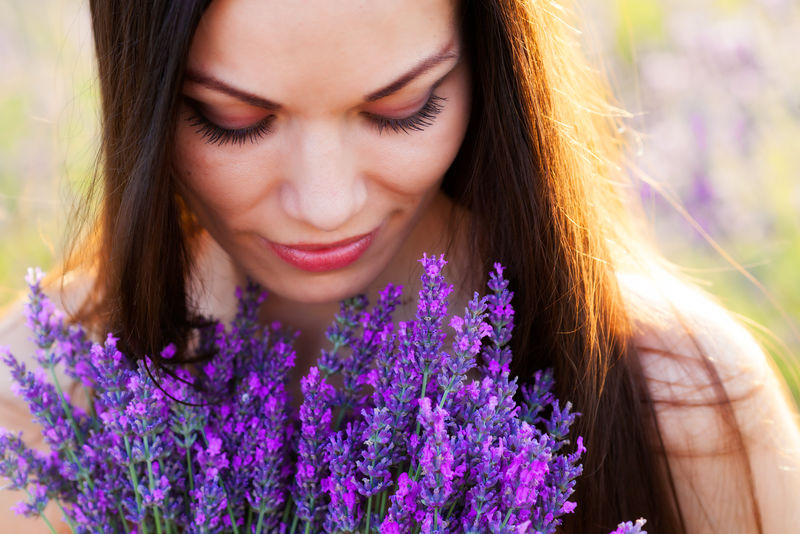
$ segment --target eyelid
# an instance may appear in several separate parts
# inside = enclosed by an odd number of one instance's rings
[[[269,114],[253,124],[237,128],[228,128],[221,126],[208,118],[200,109],[200,105],[193,105],[186,96],[190,114],[185,120],[195,129],[195,134],[199,135],[206,143],[221,146],[231,143],[241,146],[247,141],[254,143],[271,132],[275,115]]]
[[[423,106],[429,101],[431,96],[436,90],[445,80],[452,72],[455,68],[455,66],[431,84],[428,89],[426,96],[422,101]],[[397,94],[393,94],[391,95],[387,95],[384,99],[388,99],[393,97],[397,97]],[[374,104],[380,102],[382,99],[367,103],[370,104]],[[370,113],[370,112],[365,110],[365,113]],[[413,83],[409,87],[413,87]],[[419,106],[417,110],[421,109]]]
[[[389,129],[396,133],[404,133],[409,134],[413,131],[421,131],[432,125],[439,114],[444,108],[444,103],[447,99],[432,92],[426,102],[419,110],[412,114],[402,118],[390,118],[372,114],[364,113],[367,117],[377,129],[379,134],[383,134],[384,130]]]
[[[396,111],[392,113],[381,112],[366,110],[363,112],[367,115],[389,119],[402,119],[407,117],[413,115],[423,108],[430,99],[433,92],[433,88],[430,91],[416,101],[413,106],[403,106],[400,111]]]
[[[253,115],[253,119],[249,120],[246,124],[239,126],[227,125],[223,123],[228,121],[221,121],[216,119],[215,115],[219,115],[215,111],[214,106],[201,101],[184,94],[182,96],[187,106],[194,112],[202,116],[210,122],[222,128],[237,130],[254,126],[273,114],[262,111]]]

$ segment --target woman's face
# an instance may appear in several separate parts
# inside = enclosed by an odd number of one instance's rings
[[[436,241],[444,200],[438,188],[464,137],[469,109],[469,81],[452,0],[306,0],[214,0],[202,18],[191,47],[177,131],[176,164],[182,195],[197,218],[240,269],[277,295],[303,302],[328,302],[359,292],[393,267],[417,258],[405,258]]]

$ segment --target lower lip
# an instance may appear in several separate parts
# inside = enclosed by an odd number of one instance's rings
[[[372,242],[376,232],[374,231],[356,241],[342,246],[313,250],[309,250],[282,245],[267,241],[267,242],[278,257],[293,266],[306,271],[315,272],[323,272],[343,268],[353,263],[360,258]]]

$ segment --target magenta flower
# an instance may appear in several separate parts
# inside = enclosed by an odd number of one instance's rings
[[[444,279],[445,258],[425,256],[415,320],[396,323],[391,317],[402,295],[399,286],[387,286],[372,307],[362,295],[344,301],[326,334],[331,344],[301,381],[302,402],[298,413],[292,410],[288,393],[289,372],[295,363],[294,333],[278,324],[259,325],[257,312],[265,295],[253,282],[237,292],[238,312],[229,327],[208,320],[194,336],[198,353],[214,356],[192,368],[176,365],[176,345],[167,345],[160,353],[133,361],[118,350],[116,337],[109,335],[102,344],[92,344],[79,326],[69,326],[41,290],[42,273],[31,271],[27,318],[37,344],[38,369],[30,371],[6,350],[2,360],[10,367],[16,393],[27,403],[52,451],[48,456],[28,449],[19,436],[0,432],[0,473],[29,495],[15,510],[28,515],[40,515],[48,501],[57,501],[74,533],[226,533],[408,532],[413,524],[424,533],[553,532],[578,503],[569,500],[581,471],[580,458],[585,450],[580,436],[572,446],[570,429],[577,414],[552,396],[552,372],[538,371],[532,384],[518,385],[509,372],[514,311],[502,266],[496,264],[488,282],[489,296],[474,295],[461,316],[448,317],[447,299],[453,288]],[[58,366],[92,394],[89,413],[77,409],[55,378]],[[641,521],[620,524],[613,534],[644,532]],[[454,336],[449,353],[443,348],[448,327]]]

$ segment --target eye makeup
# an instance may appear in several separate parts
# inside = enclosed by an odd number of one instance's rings
[[[247,142],[255,143],[271,132],[275,117],[272,113],[250,126],[232,129],[223,127],[215,123],[200,111],[200,105],[188,97],[184,97],[185,101],[190,110],[190,114],[186,118],[190,126],[195,127],[195,133],[207,143],[222,146],[228,144],[235,144],[240,146]],[[389,130],[393,133],[404,133],[409,134],[415,131],[419,132],[432,125],[439,114],[443,109],[446,99],[431,92],[430,96],[420,109],[408,117],[398,118],[391,118],[368,112],[361,112],[377,129],[379,135]]]
[[[275,116],[270,114],[252,125],[239,128],[225,128],[211,121],[199,110],[199,105],[190,98],[186,97],[184,99],[190,110],[190,114],[186,119],[191,127],[195,127],[195,133],[201,137],[206,143],[221,146],[228,144],[242,145],[248,141],[254,143],[270,133]]]
[[[395,133],[404,133],[409,134],[413,131],[421,131],[433,124],[434,120],[443,109],[446,99],[433,93],[432,93],[421,109],[408,117],[402,118],[389,118],[365,112],[365,116],[377,127],[379,135],[388,129]]]

